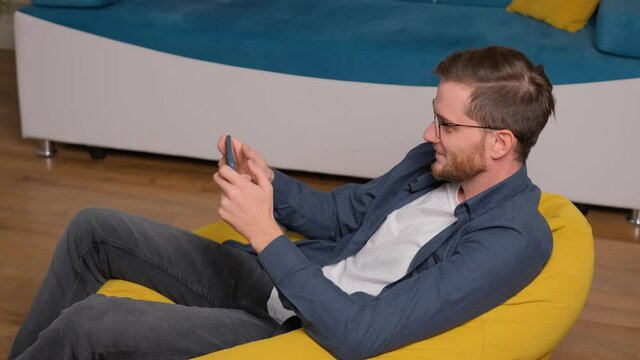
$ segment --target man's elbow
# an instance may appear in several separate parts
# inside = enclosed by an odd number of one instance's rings
[[[374,345],[364,339],[354,339],[347,336],[335,336],[325,342],[325,347],[331,354],[333,356],[338,359],[365,359],[377,355],[377,353],[373,352]]]

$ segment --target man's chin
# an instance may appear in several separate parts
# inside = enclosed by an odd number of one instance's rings
[[[431,172],[435,179],[440,180],[445,180],[443,177],[443,169],[442,165],[435,163],[434,162],[431,166]]]

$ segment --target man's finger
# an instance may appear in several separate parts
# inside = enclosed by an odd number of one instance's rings
[[[214,182],[220,186],[220,183],[224,182],[226,183],[227,181],[222,178],[219,172],[215,172],[213,175],[213,178]]]
[[[222,155],[226,155],[226,143],[225,145],[226,134],[223,134],[220,138],[217,144],[217,147],[219,151]]]
[[[228,165],[226,160],[226,156],[222,155],[224,156],[219,160],[217,164],[218,164],[218,169],[219,169],[224,165]]]
[[[227,164],[223,164],[218,170],[219,176],[227,182],[231,184],[234,184],[235,176],[239,174],[229,166]]]
[[[233,186],[230,182],[223,177],[220,172],[215,172],[213,178],[215,183],[220,187],[223,192],[223,193],[227,193],[232,190]]]
[[[259,168],[255,161],[253,159],[249,159],[248,164],[250,170],[254,176],[256,180],[256,182],[259,187],[263,188],[268,184],[270,183],[268,179],[264,173],[261,168]]]
[[[247,158],[254,158],[256,154],[256,151],[249,146],[245,144],[242,149],[245,156],[247,156]]]
[[[235,186],[251,181],[244,177],[238,172],[234,170],[229,166],[225,164],[220,168],[218,172],[219,172],[222,178],[223,178],[232,185]]]
[[[236,138],[232,136],[232,146],[235,152],[238,153],[240,152],[238,150],[242,148],[244,146],[243,142]]]

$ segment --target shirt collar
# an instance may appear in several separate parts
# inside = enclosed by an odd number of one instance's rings
[[[436,180],[430,171],[426,171],[419,175],[411,181],[409,183],[409,187],[412,192],[417,192],[425,189],[434,185],[439,185],[444,182]]]
[[[467,215],[472,218],[482,214],[499,205],[510,198],[522,192],[524,189],[532,184],[530,179],[528,178],[526,165],[523,165],[521,168],[509,177],[470,199],[458,205],[454,212],[455,216],[460,220],[460,216]]]

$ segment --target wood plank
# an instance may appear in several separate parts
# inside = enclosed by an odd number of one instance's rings
[[[636,327],[628,327],[609,325],[579,319],[564,341],[559,346],[553,360],[560,360],[565,359],[561,356],[567,352],[573,356],[577,356],[582,359],[588,359],[592,357],[599,359],[614,359],[635,360],[640,359],[640,328]]]

